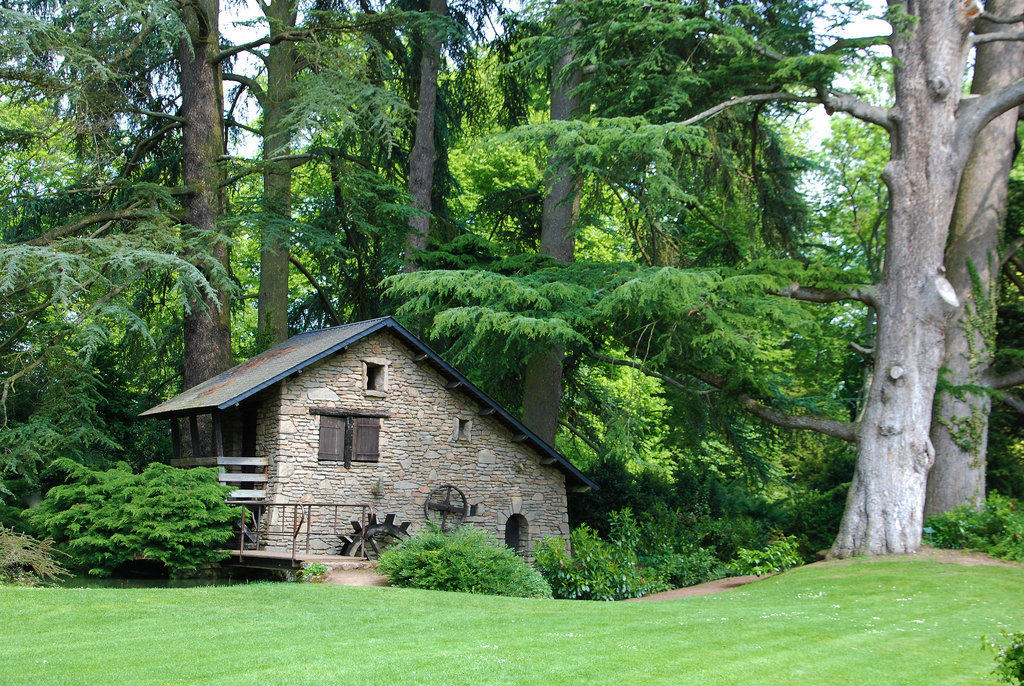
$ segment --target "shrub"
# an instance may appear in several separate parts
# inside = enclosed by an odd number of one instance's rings
[[[506,596],[551,598],[551,589],[538,572],[511,549],[500,544],[486,531],[472,526],[462,526],[446,534],[436,529],[426,530],[401,543],[384,551],[379,561],[378,572],[389,576],[390,582],[394,586]]]
[[[1024,684],[1024,632],[1008,632],[1004,630],[1000,632],[1003,637],[1003,641],[983,639],[989,648],[995,652],[997,665],[993,671],[1002,681],[1014,684]]]
[[[547,537],[535,546],[536,564],[558,598],[590,600],[615,600],[637,597],[667,589],[669,585],[657,570],[640,566],[634,549],[628,545],[628,541],[610,542],[602,541],[594,530],[584,524],[570,533],[572,556],[566,551],[564,539]]]
[[[979,511],[968,505],[963,505],[947,513],[931,516],[925,521],[924,538],[926,542],[938,548],[972,549],[983,551],[1004,559],[1024,561],[1024,516],[1016,502],[997,493],[991,493],[987,499],[984,508]]]
[[[795,536],[781,536],[770,543],[762,550],[738,549],[736,557],[729,564],[729,570],[738,575],[755,575],[760,576],[781,571],[802,564],[803,561],[799,553],[797,540]]]
[[[66,459],[59,459],[52,464],[67,475],[66,483],[51,488],[32,518],[59,543],[65,543],[75,564],[95,575],[109,575],[116,567],[139,556],[164,563],[172,575],[180,575],[224,558],[226,553],[217,549],[230,539],[235,510],[223,502],[229,488],[218,483],[216,470],[204,468],[180,469],[157,463],[150,464],[142,474],[133,474],[126,462],[106,471],[93,470]]]
[[[330,573],[330,569],[325,563],[319,562],[311,562],[303,565],[298,572],[298,576],[301,581],[313,583],[320,583],[324,581]]]
[[[0,526],[0,585],[37,585],[45,579],[52,580],[67,574],[66,570],[54,559],[53,543],[50,539],[39,540],[27,535]]]

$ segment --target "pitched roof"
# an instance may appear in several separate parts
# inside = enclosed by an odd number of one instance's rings
[[[597,489],[596,485],[576,468],[560,453],[537,436],[414,335],[390,316],[300,334],[140,414],[144,417],[165,418],[198,414],[227,409],[268,387],[375,332],[386,329],[422,355],[443,376],[459,384],[458,390],[467,394],[492,411],[492,415],[544,457],[549,458],[567,477],[586,487]]]

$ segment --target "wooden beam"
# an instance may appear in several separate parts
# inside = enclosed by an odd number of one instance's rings
[[[490,416],[496,414],[497,410],[492,407],[487,407],[479,411],[479,416],[484,417]]]
[[[428,359],[429,355],[421,353],[413,356],[413,362],[420,363]]]
[[[391,410],[375,410],[321,407],[313,407],[308,410],[309,414],[344,417],[384,418],[391,418]]]
[[[199,434],[197,415],[193,414],[189,416],[189,425],[192,449],[192,455],[193,459],[197,459],[201,457],[201,446]]]
[[[181,433],[180,420],[177,416],[170,419],[172,446],[172,459],[177,460],[181,460],[182,456]]]
[[[222,423],[221,418],[221,412],[217,411],[211,412],[212,418],[213,444],[214,443],[215,456],[220,457],[224,456]]]
[[[570,491],[574,493],[585,493],[590,491],[592,489],[588,486],[584,485],[582,486],[576,486],[571,488]]]
[[[526,434],[518,433],[512,436],[511,440],[515,443],[520,443],[526,441],[528,437]]]
[[[540,459],[540,464],[545,466],[549,466],[557,463],[556,459],[550,457],[546,457]]]
[[[446,384],[446,389],[451,390],[455,390],[465,385],[460,381],[452,381]]]

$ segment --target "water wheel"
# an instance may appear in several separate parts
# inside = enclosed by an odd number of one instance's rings
[[[468,506],[465,494],[456,486],[449,484],[445,484],[436,488],[429,494],[424,506],[425,517],[427,521],[439,527],[442,532],[446,532],[451,528],[461,525],[468,512]]]
[[[351,556],[361,555],[369,559],[371,549],[377,557],[381,554],[382,546],[394,541],[404,540],[409,537],[409,522],[399,523],[395,514],[388,514],[383,521],[378,521],[376,514],[370,514],[364,527],[362,522],[355,520],[350,521],[354,531],[350,534],[343,534],[339,536],[342,542],[342,555]]]

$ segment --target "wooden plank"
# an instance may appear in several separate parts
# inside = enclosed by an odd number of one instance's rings
[[[229,492],[226,497],[230,499],[262,499],[266,497],[266,490],[264,489],[255,490],[249,489],[238,489]]]
[[[553,458],[547,457],[548,458],[543,458],[540,460],[540,464],[546,466],[552,465],[556,463],[558,461],[557,460]]]
[[[222,457],[217,457],[217,464],[220,466],[269,466],[269,460],[265,457]]]
[[[221,418],[221,412],[217,411],[212,412],[212,421],[213,439],[215,454],[218,458],[224,455],[223,442],[223,434]]]
[[[492,407],[488,407],[481,410],[478,414],[483,417],[494,415],[497,411]]]
[[[172,417],[170,421],[172,444],[172,460],[180,460],[182,457],[181,434],[180,419],[177,417]]]
[[[201,452],[197,415],[189,415],[189,426],[191,438],[192,452],[192,457],[195,459],[202,457]]]
[[[365,409],[333,408],[325,407],[312,407],[308,409],[309,414],[336,417],[354,417],[377,418],[391,418],[391,410]]]
[[[223,483],[260,482],[266,483],[268,479],[267,475],[263,474],[230,473],[222,470],[219,475],[218,480]]]

